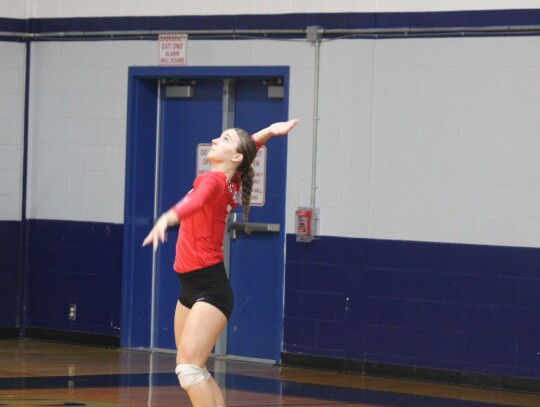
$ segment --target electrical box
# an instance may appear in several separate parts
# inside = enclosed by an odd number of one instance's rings
[[[296,211],[296,228],[295,226],[296,240],[298,242],[310,242],[318,238],[319,234],[319,208],[299,207]]]

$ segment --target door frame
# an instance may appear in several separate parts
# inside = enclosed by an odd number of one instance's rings
[[[229,78],[233,79],[250,78],[282,78],[285,91],[283,102],[283,110],[288,113],[289,66],[216,66],[210,67],[200,66],[198,67],[130,67],[128,71],[128,93],[126,127],[126,151],[124,221],[122,266],[122,310],[120,344],[122,348],[150,348],[152,342],[150,325],[152,320],[152,256],[148,254],[150,249],[141,249],[141,243],[153,224],[153,207],[149,209],[147,200],[140,199],[148,194],[155,195],[156,131],[158,119],[158,89],[160,80],[176,78]],[[283,277],[285,270],[285,264],[283,264]],[[283,311],[281,317],[283,322]]]

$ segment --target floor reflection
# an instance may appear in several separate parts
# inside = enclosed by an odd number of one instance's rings
[[[99,407],[122,406],[136,407],[141,406],[190,406],[189,402],[184,392],[179,387],[174,373],[175,357],[174,353],[119,350],[36,341],[0,340],[0,406],[84,406]],[[284,367],[220,359],[210,361],[208,367],[224,391],[228,407],[243,406],[257,407],[276,406],[358,406],[441,407],[540,406],[540,396],[535,394],[505,392],[445,385],[379,378],[350,374]]]

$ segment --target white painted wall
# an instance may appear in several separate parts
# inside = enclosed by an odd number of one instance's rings
[[[156,64],[157,42],[140,42],[136,41],[114,42],[56,42],[34,43],[32,50],[32,81],[29,173],[28,218],[96,221],[122,223],[125,169],[127,90],[127,66]]]
[[[19,220],[21,216],[21,193],[23,128],[24,106],[25,72],[25,45],[18,43],[0,43],[0,220]]]
[[[540,106],[540,37],[496,37],[492,38],[462,38],[324,41],[321,51],[319,128],[316,201],[322,212],[321,231],[323,235],[540,247],[540,145],[538,113]],[[31,99],[28,216],[34,218],[123,223],[127,70],[132,65],[157,65],[157,41],[75,42],[33,42]],[[302,119],[289,140],[286,231],[293,232],[295,207],[310,204],[313,109],[314,46],[304,41],[269,40],[233,41],[192,40],[189,44],[189,65],[287,65],[291,67],[290,116]],[[19,219],[23,102],[24,44],[0,43],[0,104],[0,178],[0,219]],[[111,11],[110,2],[44,1],[30,3],[34,14],[71,6],[73,11],[100,5]],[[391,3],[412,9],[436,2],[408,1]],[[127,5],[139,4],[142,13],[149,3],[121,2],[121,14],[125,14]],[[509,1],[472,2],[500,7],[510,7]],[[514,2],[513,6],[534,7],[537,1]],[[384,2],[357,2],[367,4],[382,8]],[[194,14],[209,2],[197,2],[199,9],[189,9]],[[295,7],[307,6],[307,2],[295,2]],[[343,7],[354,2],[336,2]],[[447,6],[460,2],[438,2]],[[321,7],[330,2],[316,2]]]
[[[540,39],[536,37],[512,38],[421,39],[376,42],[373,112],[373,138],[370,192],[370,222],[368,236],[378,238],[525,246],[540,247],[540,122],[538,114],[540,107]]]
[[[536,37],[511,38],[473,38],[373,40],[342,40],[325,42],[321,47],[319,145],[317,168],[317,204],[322,212],[321,231],[323,235],[524,246],[540,246],[540,144],[538,111],[540,107],[540,39]],[[156,65],[156,41],[116,41],[112,42],[51,42],[34,44],[30,176],[28,217],[123,223],[127,70],[129,65]],[[289,137],[286,231],[293,232],[294,208],[310,204],[314,60],[314,45],[301,41],[254,40],[250,41],[190,41],[189,64],[193,66],[232,65],[287,65],[291,66],[290,117],[300,117],[301,123]]]
[[[8,18],[23,19],[28,18],[31,14],[31,6],[32,0],[0,0],[0,17]]]
[[[318,125],[316,204],[322,210],[321,233],[328,235],[343,236],[367,236],[369,220],[369,191],[372,115],[374,41],[343,40],[324,42],[321,47]],[[311,198],[311,155],[313,120],[313,97],[314,47],[306,44],[312,55],[307,58],[310,64],[303,91],[296,88],[295,97],[299,98],[299,105],[303,106],[302,121],[298,133],[291,134],[288,167],[289,179],[287,189],[288,204],[287,215],[288,232],[293,232],[294,224],[294,210],[299,206],[310,206]],[[295,110],[291,109],[291,115],[295,116]],[[301,196],[295,191],[302,191]]]

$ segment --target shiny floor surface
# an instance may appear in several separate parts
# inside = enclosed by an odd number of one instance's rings
[[[100,407],[123,406],[135,407],[142,406],[190,406],[187,396],[179,386],[173,372],[175,367],[175,357],[173,353],[120,350],[28,340],[0,340],[0,406],[87,406]],[[224,392],[228,407],[309,406],[360,406],[371,407],[376,406],[439,407],[540,406],[540,395],[487,390],[408,381],[368,377],[359,375],[293,368],[227,360],[210,360],[207,366]]]

